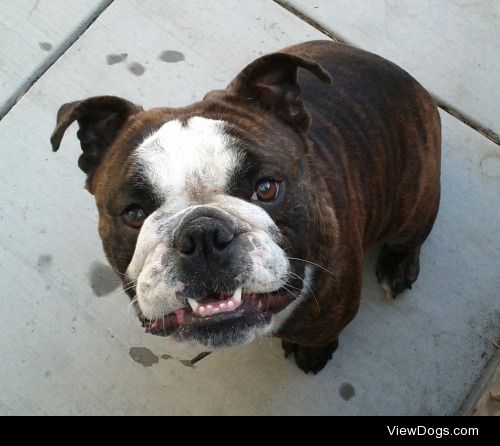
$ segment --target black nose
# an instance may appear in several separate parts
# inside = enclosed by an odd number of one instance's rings
[[[216,263],[218,266],[225,261],[230,254],[230,247],[237,234],[231,222],[216,218],[205,216],[201,216],[188,222],[178,231],[177,238],[174,242],[175,246],[179,252],[188,257],[195,258],[199,260],[203,259],[208,263]]]

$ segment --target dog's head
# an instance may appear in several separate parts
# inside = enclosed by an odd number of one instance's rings
[[[95,196],[100,216],[99,231],[108,260],[122,278],[127,291],[134,300],[140,318],[150,333],[173,336],[180,341],[196,342],[209,347],[237,345],[251,341],[257,334],[272,332],[289,312],[297,298],[306,295],[312,279],[311,269],[299,259],[313,259],[318,240],[311,244],[308,238],[321,233],[321,222],[317,214],[317,181],[307,159],[308,142],[306,135],[310,122],[297,81],[297,71],[301,67],[327,83],[330,76],[315,62],[285,53],[276,53],[258,59],[239,74],[225,90],[211,92],[200,102],[181,109],[164,108],[147,111],[125,100],[114,97],[97,97],[65,105],[59,110],[57,126],[52,137],[53,149],[58,150],[65,131],[71,123],[78,120],[82,154],[78,164],[87,175],[87,189]]]

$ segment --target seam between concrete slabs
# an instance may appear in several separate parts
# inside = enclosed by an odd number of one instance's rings
[[[458,109],[445,102],[436,95],[432,94],[433,97],[437,103],[438,107],[488,139],[500,147],[500,135],[496,133],[492,130],[483,126],[481,123],[466,115]],[[357,47],[329,29],[328,29],[295,7],[291,5],[285,0],[272,0],[277,4],[289,12],[324,34],[331,39],[338,42],[347,44]]]
[[[38,67],[36,67],[34,71],[19,88],[14,91],[13,93],[0,108],[0,122],[30,90],[35,83],[75,44],[87,31],[100,16],[110,7],[114,0],[104,0],[103,4],[90,16],[82,22],[80,26],[63,41],[61,45],[55,49],[53,55],[50,57]]]

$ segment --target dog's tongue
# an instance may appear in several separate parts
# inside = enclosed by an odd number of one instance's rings
[[[174,316],[175,314],[177,324],[180,325],[184,324],[185,314],[185,309],[179,309],[174,312]]]

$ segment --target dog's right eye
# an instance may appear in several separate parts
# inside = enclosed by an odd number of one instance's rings
[[[146,213],[141,207],[137,205],[133,205],[126,209],[122,215],[123,222],[129,226],[136,229],[140,229],[144,223],[147,217]]]

